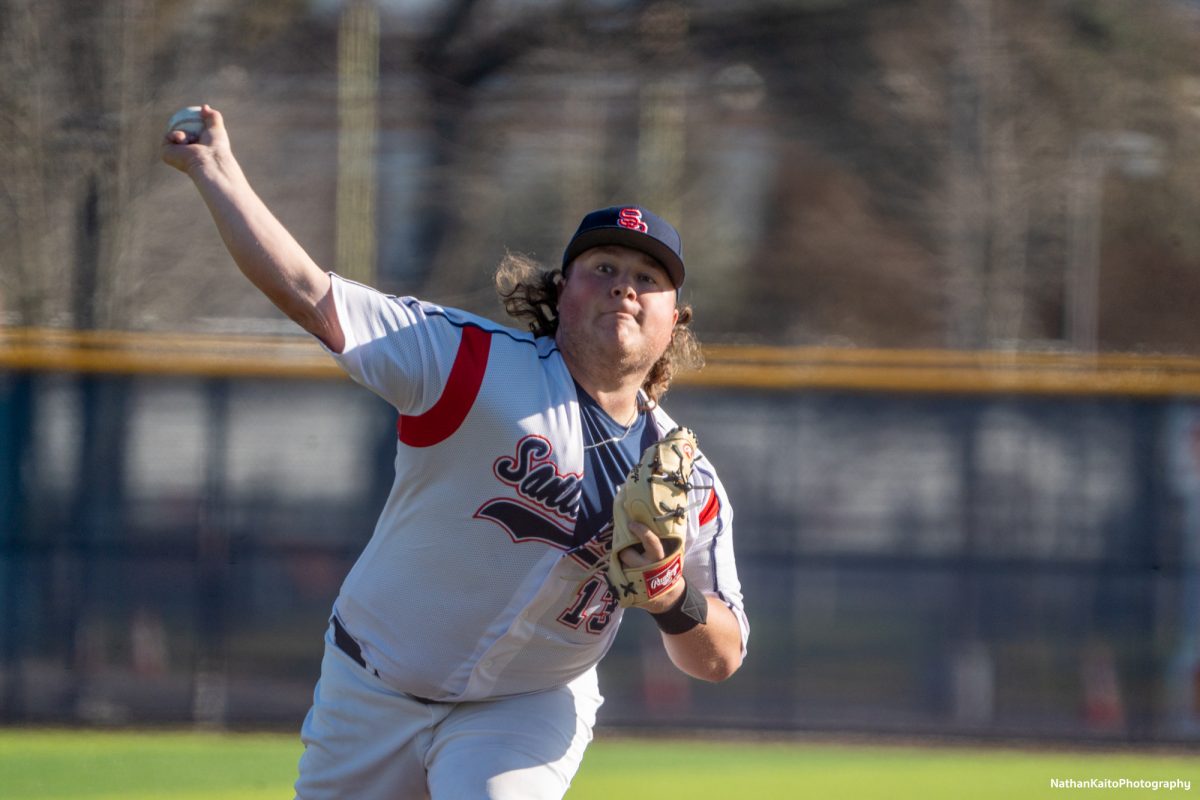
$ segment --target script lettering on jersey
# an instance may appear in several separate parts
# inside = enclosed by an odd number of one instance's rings
[[[551,457],[554,451],[551,443],[542,436],[531,435],[522,438],[517,444],[514,454],[500,457],[494,462],[493,472],[500,481],[515,490],[516,497],[498,497],[487,501],[474,513],[475,518],[487,519],[501,526],[515,542],[540,541],[565,550],[574,544],[574,525],[578,515],[582,495],[581,474],[561,474]]]
[[[560,475],[556,465],[548,459],[552,452],[552,446],[549,441],[539,436],[526,436],[518,443],[516,456],[498,458],[494,465],[494,473],[503,481],[517,488],[520,494],[551,512],[572,521],[577,518],[582,491],[580,475]]]

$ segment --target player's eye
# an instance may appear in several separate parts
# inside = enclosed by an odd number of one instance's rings
[[[659,281],[658,277],[656,274],[649,272],[644,272],[639,274],[639,281],[653,285],[658,285]]]

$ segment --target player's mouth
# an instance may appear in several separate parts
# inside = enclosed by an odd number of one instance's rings
[[[602,315],[612,315],[618,318],[627,318],[636,321],[639,317],[639,310],[626,307],[621,307],[604,311]]]
[[[613,324],[617,326],[631,325],[637,328],[640,324],[636,315],[626,311],[617,310],[603,313],[601,319],[609,318],[613,320]]]

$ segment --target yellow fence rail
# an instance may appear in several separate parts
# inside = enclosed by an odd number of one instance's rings
[[[1133,354],[1074,354],[1068,353],[709,345],[705,349],[707,365],[703,372],[680,375],[678,385],[779,390],[815,389],[925,393],[1092,395],[1155,397],[1200,395],[1200,358]],[[305,379],[344,379],[344,374],[315,341],[303,336],[228,336],[25,328],[0,329],[0,370],[155,375]]]

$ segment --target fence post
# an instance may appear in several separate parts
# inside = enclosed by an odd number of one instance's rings
[[[225,725],[228,703],[227,614],[230,564],[229,505],[226,477],[229,445],[230,383],[228,379],[213,379],[205,385],[208,432],[204,490],[200,500],[196,533],[195,584],[197,643],[193,680],[192,717],[196,724],[220,728]]]
[[[21,616],[16,610],[22,608],[20,584],[21,576],[25,571],[18,566],[27,559],[25,520],[25,502],[29,491],[28,468],[32,438],[33,407],[32,398],[32,376],[28,373],[17,373],[8,380],[0,381],[0,419],[8,422],[0,427],[0,596],[4,599],[0,606],[9,610],[1,615],[3,627],[0,636],[0,662],[3,666],[4,683],[0,690],[0,721],[17,722],[23,715],[19,705],[24,692],[21,662]]]

